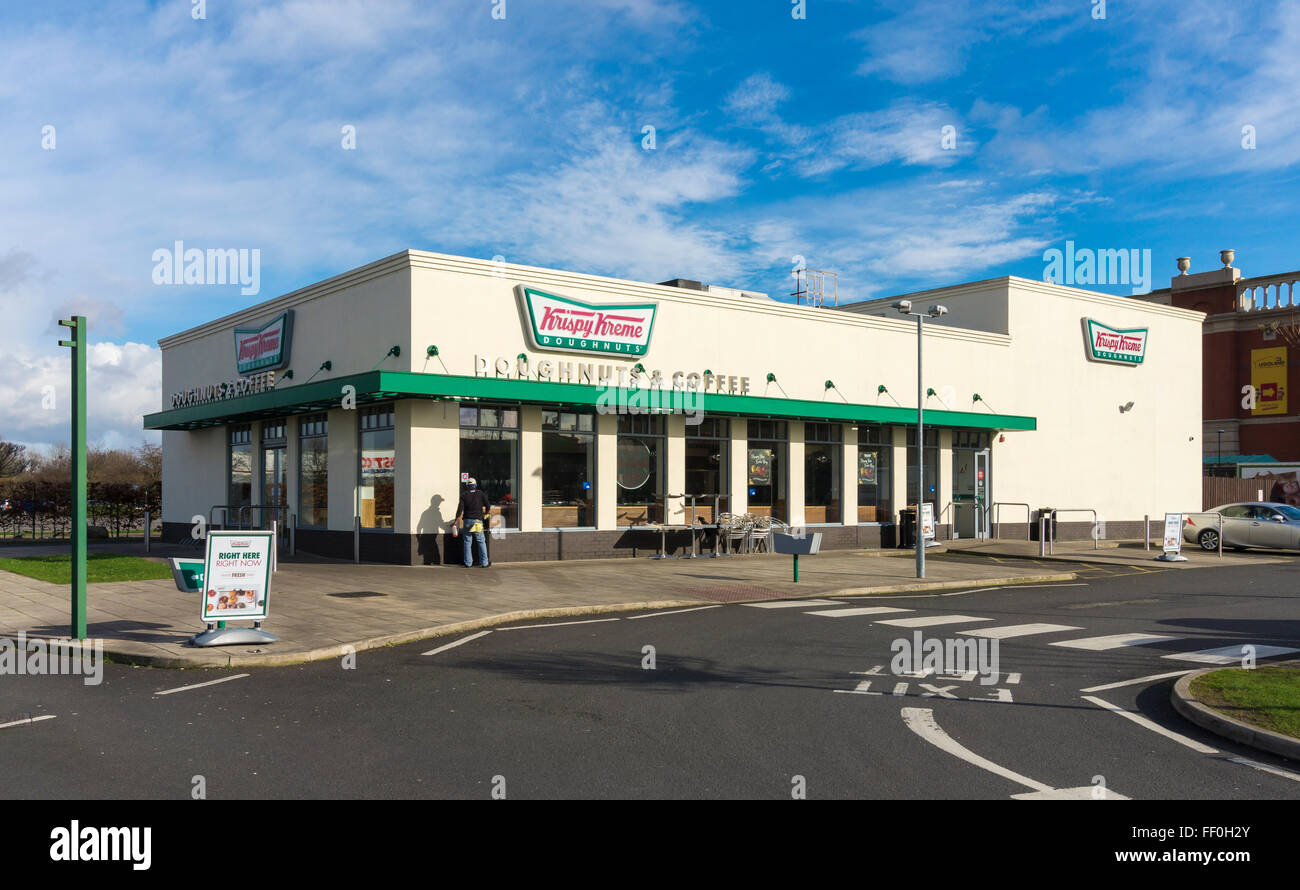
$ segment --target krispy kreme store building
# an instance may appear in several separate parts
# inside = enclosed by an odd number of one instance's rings
[[[690,549],[689,524],[710,525],[723,514],[761,516],[822,533],[825,549],[898,547],[902,511],[921,500],[932,505],[939,536],[1023,535],[1041,507],[1096,510],[1113,538],[1138,533],[1143,515],[1200,508],[1200,313],[1008,276],[909,296],[919,310],[941,302],[950,312],[925,326],[925,435],[916,442],[916,326],[882,301],[819,308],[774,301],[759,293],[681,281],[651,284],[408,250],[162,340],[163,405],[144,425],[163,432],[163,520],[168,538],[189,536],[196,516],[227,525],[294,527],[297,548],[326,555],[412,565],[460,559],[449,531],[464,480],[474,476],[493,502],[491,558],[504,561],[645,556]],[[1089,514],[1059,513],[1058,537],[1087,537],[1093,525]],[[916,492],[916,462],[924,461],[925,491]],[[709,550],[712,534],[695,535]]]

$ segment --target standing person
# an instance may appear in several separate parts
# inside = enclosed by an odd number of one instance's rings
[[[472,541],[477,543],[481,563],[481,567],[489,567],[489,562],[486,541],[485,528],[490,507],[490,503],[485,493],[480,490],[475,479],[469,478],[459,501],[454,522],[462,533],[463,547],[463,559],[465,567],[474,567],[474,562],[471,547]]]

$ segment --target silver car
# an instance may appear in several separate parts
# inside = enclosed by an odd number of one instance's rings
[[[1184,521],[1183,534],[1186,541],[1200,546],[1203,550],[1216,551],[1219,547],[1218,513],[1222,516],[1223,546],[1236,549],[1255,548],[1286,549],[1300,549],[1300,509],[1285,504],[1258,502],[1246,502],[1219,506],[1203,513],[1187,514]]]

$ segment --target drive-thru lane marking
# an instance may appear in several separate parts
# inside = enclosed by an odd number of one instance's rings
[[[805,612],[805,614],[836,618],[866,615],[908,612],[915,610],[895,607],[853,607],[849,608]]]
[[[244,673],[235,675],[201,683],[155,692],[154,695],[168,695],[173,693],[186,691],[214,685],[250,676],[251,675]]]
[[[773,609],[828,605],[844,605],[841,601],[825,599],[803,599],[801,600],[789,600],[745,603],[739,604],[748,607],[766,609]]]
[[[666,611],[659,611],[633,616],[628,616],[627,620],[636,620],[646,618],[665,616],[718,608],[722,608],[722,604],[717,604]]]
[[[1048,645],[1095,651],[1103,651],[1123,647],[1138,646],[1180,638],[1171,636],[1131,633],[1101,636],[1054,642]]]
[[[1037,623],[1035,624],[1027,624],[975,629],[966,631],[958,631],[958,634],[996,639],[1002,639],[1039,634],[1076,630],[1082,629],[1078,627],[1045,623]]]
[[[26,718],[19,720],[0,724],[0,729],[8,728],[23,725],[27,725],[51,719],[55,719],[56,715],[41,715],[39,716]]]
[[[1195,668],[1147,676],[1090,687],[1080,690],[1085,693],[1105,691],[1131,685],[1136,685],[1181,676],[1194,672]]]
[[[1124,717],[1142,727],[1157,733],[1200,753],[1207,754],[1219,754],[1218,749],[1205,745],[1196,740],[1163,727],[1143,715],[1129,711],[1094,696],[1083,696],[1084,700]]]
[[[973,752],[948,735],[935,721],[931,709],[903,708],[901,712],[905,725],[920,737],[941,750],[973,765],[1028,788],[1034,793],[1026,795],[1011,795],[1018,799],[1092,799],[1092,787],[1056,789],[1001,766]],[[1125,800],[1129,799],[1108,789],[1104,792],[1106,799]]]
[[[876,623],[893,626],[911,628],[929,627],[948,624],[990,621],[995,619],[964,615],[941,615],[939,616],[927,616],[911,618],[891,619],[883,620]]]
[[[566,626],[609,622],[621,620],[619,617],[611,618],[549,623],[496,628],[499,631],[511,631],[515,630]]]
[[[482,637],[492,632],[491,630],[484,630],[462,638],[428,651],[422,653],[423,656],[435,655]]]
[[[1257,659],[1299,652],[1300,649],[1269,645],[1243,644],[1197,651],[1171,654],[1162,657],[1167,659],[1217,665],[1227,665],[1241,662],[1244,655],[1243,650],[1244,645],[1253,645]]]

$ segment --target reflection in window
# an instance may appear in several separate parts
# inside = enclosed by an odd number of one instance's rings
[[[841,521],[841,483],[842,427],[838,424],[809,422],[805,424],[805,519],[807,523],[833,523]]]
[[[299,423],[299,440],[298,483],[299,501],[297,523],[301,527],[327,528],[328,479],[327,414],[321,413],[303,417]]]
[[[699,424],[686,423],[685,464],[686,494],[696,494],[696,518],[704,522],[714,522],[715,498],[719,512],[728,512],[730,484],[729,466],[730,456],[730,427],[728,418],[703,418]]]
[[[542,415],[542,485],[543,489],[542,520],[543,527],[595,527],[595,423],[593,414],[543,410]]]
[[[240,508],[251,504],[253,472],[252,429],[250,425],[236,425],[229,428],[229,474],[228,497],[229,513],[226,524],[233,525],[249,517],[240,515]]]
[[[360,409],[360,484],[358,489],[359,513],[362,528],[392,530],[394,525],[395,461],[394,405],[388,404]]]
[[[856,475],[858,490],[858,522],[892,522],[892,428],[863,424],[858,427],[858,441]]]
[[[760,421],[750,420],[747,426],[747,476],[749,512],[758,515],[765,515],[788,522],[787,503],[787,475],[788,429],[786,421]]]
[[[617,460],[617,525],[622,526],[664,521],[663,492],[665,445],[665,420],[664,416],[636,415],[620,415],[618,419]]]
[[[476,480],[480,489],[485,493],[491,506],[489,520],[489,527],[519,528],[518,487],[519,445],[519,413],[517,408],[479,407],[461,407],[460,412],[460,431],[459,472]]]

